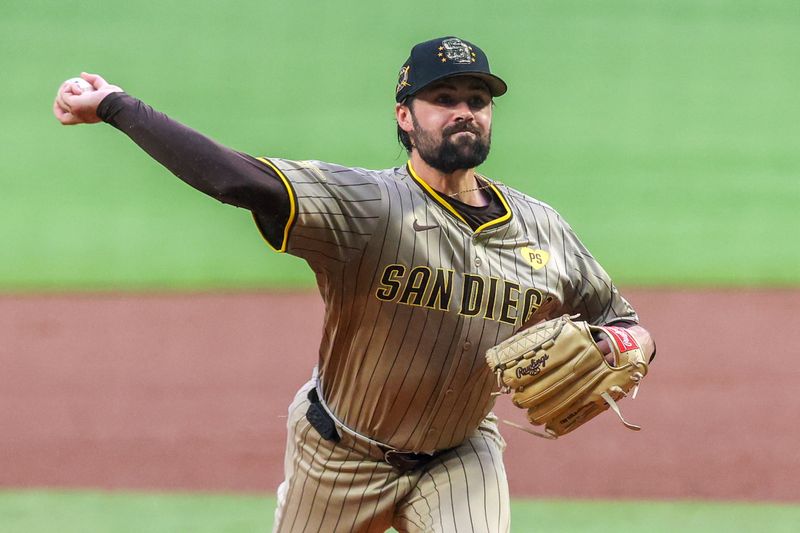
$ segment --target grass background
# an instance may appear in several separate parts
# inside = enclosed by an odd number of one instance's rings
[[[511,91],[497,101],[493,151],[482,172],[550,203],[562,212],[613,276],[623,285],[797,285],[800,281],[800,248],[794,234],[800,223],[800,100],[800,4],[792,0],[550,1],[539,0],[411,2],[402,6],[364,0],[272,2],[245,0],[197,1],[72,1],[67,8],[52,0],[4,0],[0,6],[0,70],[5,81],[0,167],[0,291],[99,289],[173,289],[311,287],[314,277],[301,261],[276,255],[261,241],[247,212],[218,204],[186,186],[152,161],[120,133],[104,125],[63,128],[52,117],[50,106],[59,82],[84,70],[98,72],[148,103],[231,147],[253,154],[324,160],[376,169],[404,164],[405,158],[394,138],[393,93],[397,72],[413,42],[453,33],[478,42],[489,54],[494,70],[507,80]]]
[[[164,112],[230,146],[252,154],[323,160],[374,168],[403,165],[405,158],[394,138],[393,93],[397,71],[413,43],[451,33],[476,41],[489,54],[494,70],[509,83],[510,92],[497,101],[493,151],[482,172],[552,204],[561,211],[620,284],[691,286],[800,286],[799,212],[800,188],[800,4],[793,0],[623,0],[412,1],[402,5],[362,0],[316,1],[198,0],[75,0],[67,5],[50,0],[3,0],[0,4],[0,68],[4,104],[0,110],[0,292],[83,290],[184,290],[312,287],[314,277],[301,261],[276,255],[262,242],[246,212],[215,203],[172,177],[119,133],[104,125],[61,128],[52,116],[50,106],[59,82],[84,70],[97,72]],[[260,531],[269,528],[274,501],[263,495],[147,494],[8,490],[0,493],[0,531]],[[621,502],[515,502],[514,520],[552,531],[791,531],[800,519],[797,506]]]
[[[49,533],[56,522],[60,533],[141,533],[170,533],[188,531],[195,533],[246,533],[271,530],[275,499],[267,495],[190,494],[28,491],[12,493],[0,493],[0,516],[4,517],[0,530],[6,533]],[[800,508],[786,505],[678,502],[562,501],[530,501],[514,500],[512,504],[514,531],[543,531],[565,533],[614,533],[628,531],[704,533],[722,531],[729,533],[758,531],[763,533],[794,532],[800,517]]]

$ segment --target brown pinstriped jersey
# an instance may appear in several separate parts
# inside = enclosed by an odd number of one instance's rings
[[[494,405],[490,394],[497,384],[485,361],[484,352],[527,324],[565,313],[581,315],[581,319],[600,324],[620,319],[638,320],[633,309],[617,291],[609,277],[554,208],[501,184],[492,185],[505,210],[505,214],[473,231],[446,200],[419,178],[410,166],[378,171],[344,167],[317,161],[261,160],[278,172],[291,196],[291,214],[279,249],[305,259],[314,271],[326,309],[318,364],[324,398],[340,420],[362,434],[403,450],[432,451],[455,446],[471,433]]]

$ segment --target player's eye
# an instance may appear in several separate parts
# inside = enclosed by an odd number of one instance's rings
[[[486,98],[482,96],[476,96],[469,99],[469,106],[473,109],[482,109],[488,105],[489,105],[490,101]]]
[[[447,106],[455,104],[455,100],[451,95],[447,94],[441,94],[437,96],[435,100],[437,104],[443,105],[447,105]]]

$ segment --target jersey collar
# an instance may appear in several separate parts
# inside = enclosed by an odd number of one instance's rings
[[[467,222],[450,203],[435,190],[428,185],[423,179],[419,177],[414,169],[410,160],[407,163],[408,173],[417,184],[435,201],[451,215],[456,218],[471,229]],[[474,230],[474,235],[491,228],[496,227],[506,222],[511,219],[512,214],[507,201],[499,189],[492,181],[480,176],[486,180],[490,187],[495,193],[500,200],[505,212],[503,215],[480,226]]]

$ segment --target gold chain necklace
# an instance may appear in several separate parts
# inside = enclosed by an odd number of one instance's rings
[[[449,197],[455,197],[466,193],[483,190],[487,189],[491,186],[491,182],[487,181],[485,184],[480,186],[468,189],[463,190],[458,192],[446,195]]]

